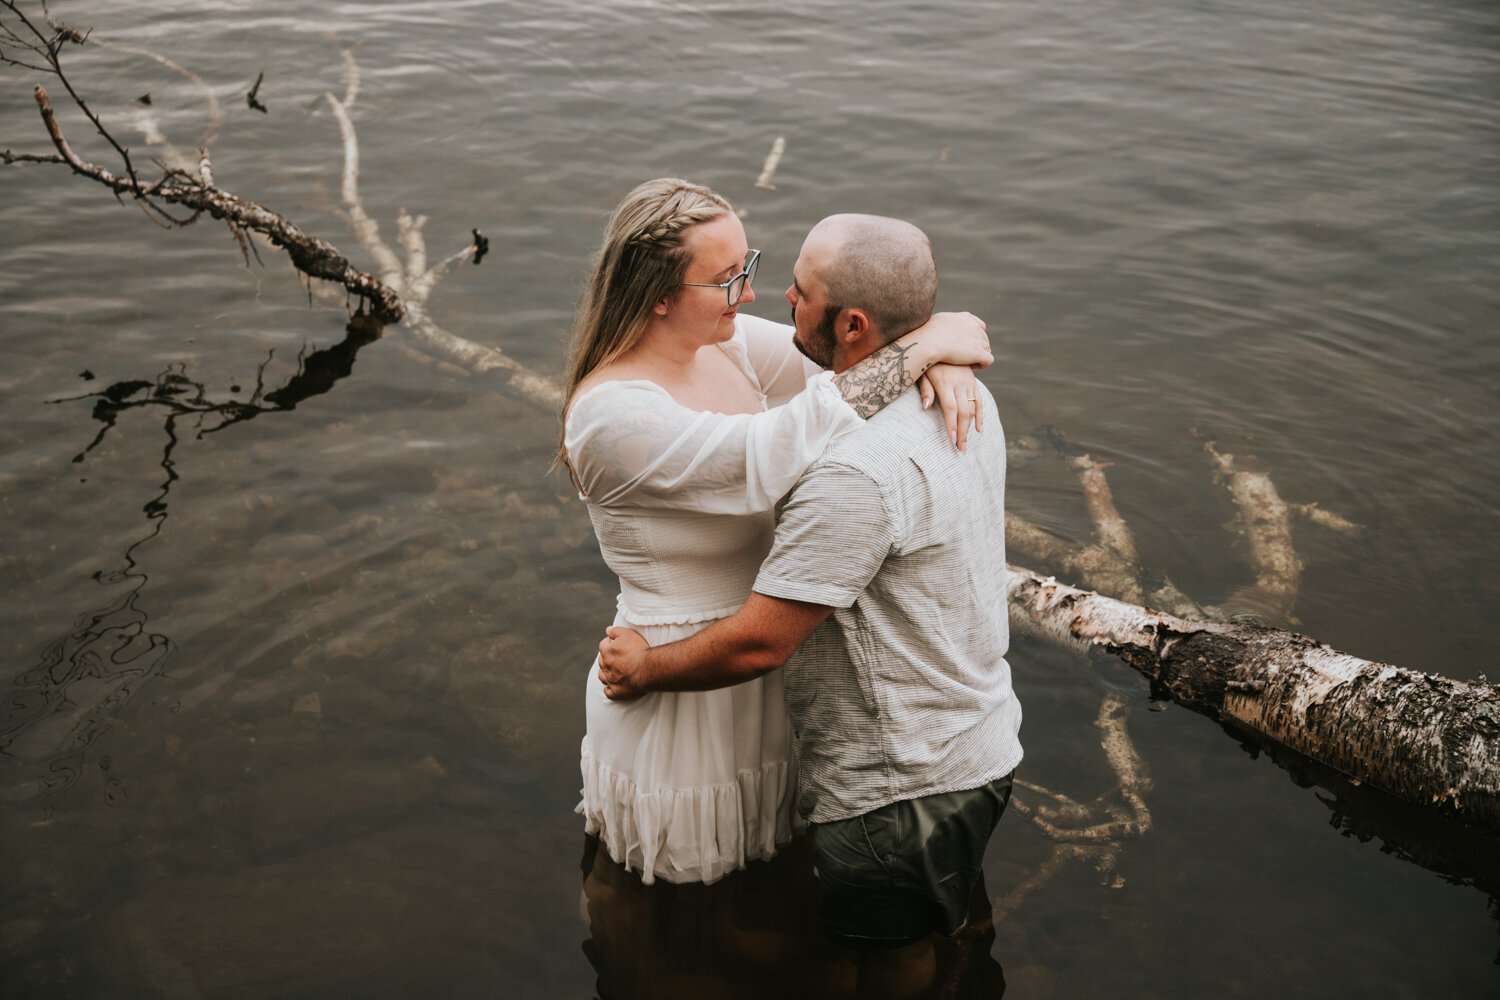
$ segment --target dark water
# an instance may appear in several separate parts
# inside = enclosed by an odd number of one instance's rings
[[[54,14],[109,41],[157,51],[199,74],[223,103],[216,179],[364,258],[338,209],[340,139],[321,94],[343,91],[340,46],[352,46],[364,74],[357,107],[366,204],[392,240],[398,208],[424,213],[433,257],[459,249],[477,225],[492,239],[483,266],[460,265],[434,292],[430,310],[445,327],[555,375],[571,305],[605,213],[636,180],[669,172],[708,182],[743,206],[752,244],[763,247],[767,316],[807,225],[832,210],[910,217],[934,237],[946,305],[986,316],[1002,359],[987,375],[1011,432],[1051,423],[1101,459],[1146,560],[1204,601],[1223,601],[1251,572],[1196,430],[1254,451],[1289,501],[1314,502],[1372,528],[1359,541],[1301,526],[1300,628],[1355,654],[1468,679],[1489,669],[1500,590],[1500,305],[1500,16],[1490,2],[848,3],[844,4],[122,2],[53,4]],[[231,235],[209,219],[170,233],[61,169],[32,165],[0,171],[0,615],[8,654],[0,763],[0,989],[7,997],[590,996],[606,955],[581,919],[576,757],[585,666],[614,598],[582,510],[548,469],[554,418],[406,347],[398,330],[374,342],[346,338],[343,306],[310,300],[280,256],[244,267]],[[1484,866],[1497,844],[1371,804],[1178,708],[1152,713],[1145,685],[1122,667],[1019,642],[1013,652],[1031,781],[1089,803],[1115,784],[1093,723],[1107,694],[1127,699],[1129,733],[1152,778],[1150,831],[1099,858],[1048,863],[1055,845],[1019,814],[1006,817],[986,863],[997,923],[985,949],[1020,997],[1493,997],[1500,989],[1500,926]],[[78,82],[139,158],[148,152],[133,100],[144,93],[165,137],[190,152],[210,121],[202,90],[143,56],[92,48],[67,53]],[[1075,482],[1045,462],[1012,475],[1012,508],[1074,539],[1091,530]],[[696,957],[686,989],[734,996],[731,982],[821,985],[816,968],[767,946],[756,967]],[[710,900],[687,945],[663,917],[650,954],[675,963],[718,920],[784,939],[807,915]],[[0,68],[0,146],[40,152],[46,146],[25,70]],[[774,191],[753,186],[776,136],[787,140]],[[77,114],[63,125],[86,156],[108,155]],[[262,70],[261,115],[242,96]]]

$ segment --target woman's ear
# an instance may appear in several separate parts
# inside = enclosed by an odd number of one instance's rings
[[[667,316],[670,310],[671,303],[669,298],[663,297],[653,307],[653,314],[663,317]]]

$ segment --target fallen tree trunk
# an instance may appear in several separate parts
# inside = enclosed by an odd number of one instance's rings
[[[1083,649],[1098,649],[1121,657],[1179,702],[1220,721],[1241,726],[1408,801],[1430,806],[1492,832],[1500,832],[1500,687],[1487,683],[1469,683],[1357,658],[1295,633],[1256,625],[1190,621],[1062,584],[1026,569],[1011,566],[1008,591],[1011,620],[1017,630]]]

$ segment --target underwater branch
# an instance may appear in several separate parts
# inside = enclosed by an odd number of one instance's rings
[[[1164,576],[1145,573],[1127,523],[1116,509],[1103,464],[1053,430],[1045,427],[1007,442],[1013,468],[1052,451],[1075,471],[1095,530],[1092,542],[1071,542],[1007,513],[1007,553],[1037,560],[1071,575],[1081,588],[1012,565],[1008,584],[1011,625],[1016,631],[1082,650],[1098,650],[1119,657],[1150,679],[1155,691],[1234,728],[1250,731],[1419,806],[1432,807],[1487,830],[1500,831],[1500,688],[1484,680],[1465,682],[1354,657],[1290,630],[1303,566],[1294,542],[1293,519],[1356,538],[1363,528],[1314,504],[1288,503],[1252,455],[1238,454],[1213,439],[1203,442],[1217,478],[1236,508],[1236,533],[1243,539],[1254,580],[1217,607],[1192,600]]]

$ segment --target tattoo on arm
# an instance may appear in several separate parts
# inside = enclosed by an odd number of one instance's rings
[[[898,341],[888,344],[844,372],[834,376],[833,380],[845,400],[863,418],[867,419],[895,399],[921,376],[925,368],[918,368],[917,358],[907,356],[918,341],[912,340],[904,344]]]

